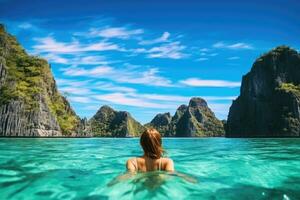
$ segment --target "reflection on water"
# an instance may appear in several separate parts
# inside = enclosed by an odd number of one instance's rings
[[[300,199],[300,139],[235,139],[215,138],[193,139],[164,139],[164,145],[169,155],[175,162],[176,173],[158,172],[152,172],[132,174],[124,173],[126,160],[130,157],[135,157],[141,155],[138,139],[12,139],[1,138],[0,143],[0,188],[1,200],[10,199],[130,199]]]
[[[173,179],[180,178],[181,178],[186,181],[192,183],[196,184],[198,182],[196,178],[186,174],[178,172],[172,172],[156,171],[153,171],[149,172],[138,172],[140,173],[132,172],[126,172],[116,177],[110,182],[106,186],[111,187],[115,185],[123,182],[127,182],[127,184],[132,184],[136,187],[134,188],[138,191],[133,191],[131,192],[136,193],[139,191],[147,190],[149,191],[153,191],[160,188],[161,187],[168,181],[170,182],[175,181],[177,181]]]

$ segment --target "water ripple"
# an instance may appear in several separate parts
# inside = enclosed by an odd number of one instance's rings
[[[78,200],[111,199],[300,199],[300,139],[228,139],[224,138],[182,139],[164,139],[164,148],[175,163],[176,170],[196,179],[197,183],[187,181],[179,176],[159,175],[140,174],[130,178],[119,181],[115,184],[109,184],[125,171],[125,162],[128,158],[137,156],[142,154],[138,139],[101,139],[97,138],[79,139],[14,139],[0,138],[0,189],[1,199],[74,199]]]

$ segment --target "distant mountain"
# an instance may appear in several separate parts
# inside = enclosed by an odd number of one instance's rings
[[[169,113],[159,114],[148,124],[145,126],[151,126],[159,130],[164,136],[171,137],[173,136],[178,137],[197,137],[224,136],[224,130],[222,122],[218,120],[208,106],[205,100],[201,98],[192,98],[189,103],[189,105],[181,105],[177,110],[174,116],[172,118]]]
[[[116,111],[111,108],[108,106],[102,106],[97,112],[89,121],[89,129],[93,136],[104,137],[131,137],[138,136],[144,131],[144,127],[131,116],[128,112],[122,111]]]
[[[16,38],[6,32],[3,25],[0,25],[0,136],[27,136],[38,137],[43,136],[47,137],[60,136],[77,136],[81,134],[77,133],[81,126],[80,119],[75,113],[68,102],[66,98],[59,93],[49,65],[46,60],[33,56],[29,56],[17,41]]]
[[[297,51],[285,46],[279,46],[257,59],[253,65],[251,71],[244,76],[243,76],[240,95],[233,103],[230,109],[226,126],[226,137],[300,137],[300,55]]]
[[[154,117],[150,123],[145,125],[146,127],[149,126],[155,127],[161,134],[161,135],[165,136],[169,136],[170,128],[172,117],[170,113],[168,111],[167,113],[159,114],[158,114]]]

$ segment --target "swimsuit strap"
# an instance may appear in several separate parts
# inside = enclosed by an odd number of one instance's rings
[[[161,157],[159,160],[159,171],[161,171]]]
[[[136,171],[138,171],[138,164],[137,157],[135,157],[135,161],[136,165],[135,168],[136,166]]]

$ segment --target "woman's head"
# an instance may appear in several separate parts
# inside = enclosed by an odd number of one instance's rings
[[[140,143],[144,151],[145,156],[149,157],[153,159],[159,159],[162,155],[163,151],[162,144],[161,136],[159,132],[155,129],[153,128],[149,128],[145,130],[141,136],[140,141]]]

